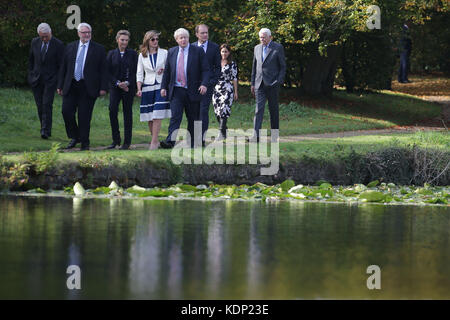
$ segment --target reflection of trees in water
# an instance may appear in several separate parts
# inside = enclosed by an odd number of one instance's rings
[[[449,241],[450,219],[447,208],[368,205],[357,206],[304,203],[269,203],[222,201],[214,202],[185,201],[109,200],[0,197],[0,268],[6,272],[0,272],[0,297],[39,298],[155,298],[159,299],[236,298],[370,298],[374,295],[365,288],[367,265],[379,264],[382,274],[382,298],[449,298],[450,279],[447,272],[450,259]],[[71,264],[80,265],[82,273],[82,292],[68,292],[65,286],[67,278],[66,269]]]

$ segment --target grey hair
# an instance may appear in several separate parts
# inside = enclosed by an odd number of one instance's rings
[[[270,37],[271,35],[271,31],[267,28],[262,28],[261,30],[260,28],[259,35],[260,36],[263,34],[268,34],[266,35]]]
[[[184,29],[185,28],[181,28],[177,29],[174,33],[174,36],[175,40],[176,40],[178,36],[185,35],[189,38],[189,34],[188,30]]]
[[[39,34],[40,32],[45,33],[51,33],[51,26],[50,28],[49,24],[45,23],[40,23],[37,28],[37,33]]]
[[[82,27],[86,27],[90,30],[88,31],[92,31],[92,27],[87,23],[83,22],[79,24],[77,28],[77,31],[80,31]]]

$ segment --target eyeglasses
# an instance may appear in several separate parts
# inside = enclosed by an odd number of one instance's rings
[[[152,38],[149,40],[154,41],[159,41],[159,39],[157,38]]]
[[[79,31],[80,33],[85,34],[90,34],[91,32],[92,31],[87,31],[83,32]]]

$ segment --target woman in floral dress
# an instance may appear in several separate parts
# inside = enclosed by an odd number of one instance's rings
[[[231,58],[231,48],[226,44],[222,44],[220,47],[220,51],[222,59],[221,62],[221,74],[213,92],[213,103],[214,111],[220,126],[220,133],[218,139],[226,139],[227,120],[231,113],[231,107],[234,100],[238,100],[238,78],[237,80],[238,71],[236,63]]]

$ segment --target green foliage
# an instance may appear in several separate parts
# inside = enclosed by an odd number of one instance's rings
[[[377,186],[379,183],[379,182],[380,181],[377,180],[373,181],[368,184],[367,185],[368,188],[372,188]]]
[[[29,165],[31,170],[33,170],[37,174],[41,174],[54,167],[58,159],[59,155],[60,143],[53,143],[51,149],[46,152],[24,152],[23,156],[25,163]]]
[[[390,89],[395,60],[394,49],[392,41],[387,33],[383,30],[376,30],[373,32],[353,32],[344,43],[341,62],[343,79],[342,83],[350,93],[356,87],[362,89]]]
[[[290,180],[285,180],[281,185],[282,190],[286,192],[287,191],[293,187],[295,186],[295,182],[294,181],[289,179]]]

